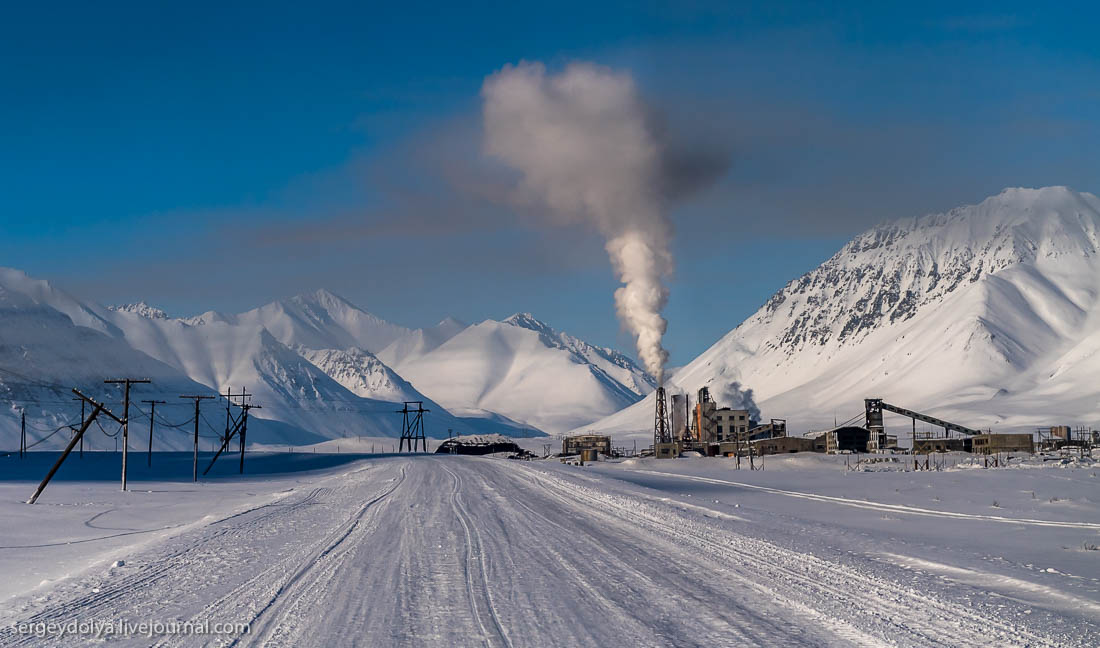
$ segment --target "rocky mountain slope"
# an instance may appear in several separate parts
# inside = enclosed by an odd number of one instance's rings
[[[669,379],[669,389],[693,392],[704,384],[720,395],[735,381],[753,389],[765,417],[788,417],[795,430],[822,428],[861,412],[863,398],[876,397],[979,427],[1008,431],[1058,424],[1096,425],[1100,420],[1095,354],[1100,348],[1100,260],[1100,198],[1061,187],[1008,189],[979,203],[942,213],[893,221],[861,233],[818,268],[789,283],[754,314]],[[589,427],[651,435],[653,402],[648,400]]]

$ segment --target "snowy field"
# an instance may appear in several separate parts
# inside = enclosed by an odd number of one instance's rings
[[[844,458],[815,455],[767,457],[764,471],[737,470],[729,459],[633,460],[568,467],[554,460],[525,462],[473,457],[271,452],[250,454],[243,479],[232,461],[220,461],[213,477],[191,484],[189,455],[154,454],[154,472],[134,453],[129,494],[117,490],[118,455],[99,453],[73,458],[35,506],[23,504],[55,454],[0,458],[0,571],[0,645],[87,645],[90,637],[19,634],[38,623],[173,622],[248,624],[248,630],[208,635],[107,636],[111,645],[460,646],[1100,646],[1100,466],[1079,462],[990,469],[958,467],[938,472],[902,472],[893,464],[872,464],[869,471],[845,471]]]

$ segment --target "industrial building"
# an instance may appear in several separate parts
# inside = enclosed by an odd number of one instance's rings
[[[612,455],[611,437],[606,435],[586,434],[567,436],[562,439],[562,455],[576,455],[581,454],[586,450],[592,450],[608,456]]]
[[[980,434],[972,437],[972,451],[977,454],[989,454],[1019,452],[1024,453],[1034,453],[1033,437],[1029,432],[1022,434]]]
[[[927,454],[937,452],[950,452],[954,451],[967,452],[972,451],[972,439],[966,438],[932,437],[929,436],[925,437],[918,437],[913,439],[912,453],[917,454]]]
[[[719,443],[731,441],[738,439],[747,439],[751,424],[749,411],[744,409],[733,409],[725,407],[715,410],[714,415],[716,422],[716,436]]]
[[[654,454],[655,458],[662,459],[675,458],[679,457],[683,449],[682,443],[678,442],[657,443],[654,448]]]
[[[771,419],[770,423],[756,425],[747,431],[747,440],[752,441],[782,437],[787,437],[787,423],[785,419]]]
[[[766,438],[750,442],[753,449],[757,455],[769,455],[802,452],[812,452],[814,449],[814,440],[802,437],[778,436],[780,437]]]
[[[868,444],[871,434],[867,429],[853,426],[845,426],[826,431],[822,435],[825,439],[826,452],[832,454],[843,452],[868,452]]]
[[[671,417],[667,411],[664,388],[657,389],[657,413],[655,421],[654,455],[660,458],[679,457],[683,451],[694,451],[709,456],[736,456],[780,454],[800,452],[863,453],[898,449],[898,435],[885,433],[884,411],[912,418],[912,452],[916,454],[958,451],[986,454],[1020,452],[1034,453],[1035,444],[1031,434],[993,434],[887,403],[880,399],[865,399],[865,426],[846,424],[809,436],[789,437],[786,419],[772,419],[766,425],[753,421],[749,410],[720,407],[712,398],[707,387],[698,390],[694,408],[689,395],[672,395]],[[1090,448],[1100,440],[1100,435],[1090,429],[1071,430],[1068,426],[1054,426],[1040,431],[1040,439],[1052,447],[1086,445]],[[919,434],[915,426],[918,420],[943,429],[942,435],[926,432]]]
[[[1090,428],[1082,427],[1073,428],[1065,425],[1037,429],[1038,449],[1045,451],[1057,451],[1065,449],[1076,449],[1084,454],[1090,452],[1093,447],[1100,444],[1100,434]]]

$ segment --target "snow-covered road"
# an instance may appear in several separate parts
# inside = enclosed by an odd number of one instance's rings
[[[0,642],[5,645],[85,645],[87,637],[41,638],[14,633],[8,623],[124,619],[134,622],[184,620],[250,623],[250,632],[201,637],[174,636],[114,638],[122,644],[155,645],[420,646],[864,646],[1093,646],[1096,624],[1049,613],[1034,614],[1027,604],[1002,597],[982,598],[977,588],[916,573],[909,564],[861,558],[830,560],[748,532],[749,521],[734,513],[667,500],[625,481],[610,488],[593,474],[552,464],[444,456],[394,456],[355,463],[263,505],[199,525],[128,554],[123,565],[70,579],[49,590],[16,600],[3,615]]]

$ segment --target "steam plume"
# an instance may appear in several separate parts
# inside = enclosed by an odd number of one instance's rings
[[[734,409],[743,409],[748,411],[750,421],[759,421],[761,417],[761,411],[755,402],[753,390],[749,388],[744,388],[739,381],[734,381],[723,387],[712,389],[718,402]]]
[[[522,176],[516,198],[526,204],[547,207],[551,218],[563,222],[588,222],[604,235],[612,266],[623,285],[614,292],[618,317],[635,337],[639,356],[647,371],[661,383],[668,354],[661,344],[667,324],[661,314],[669,295],[664,281],[674,268],[669,243],[672,232],[666,212],[669,179],[665,177],[661,143],[648,122],[648,111],[630,75],[585,63],[572,64],[560,74],[549,76],[539,62],[507,66],[486,79],[482,90],[486,151],[519,171]]]

